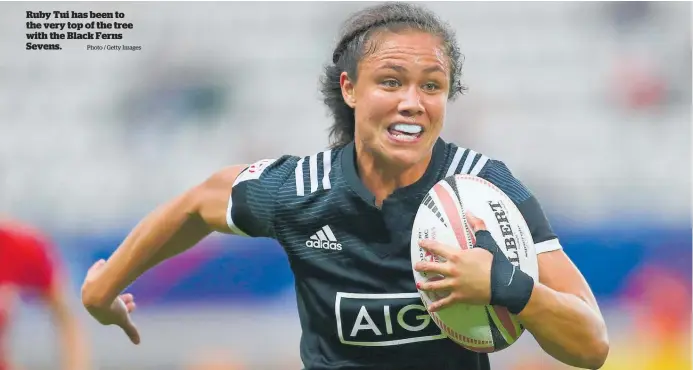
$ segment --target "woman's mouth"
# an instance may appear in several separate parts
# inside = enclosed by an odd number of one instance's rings
[[[424,130],[422,126],[416,124],[400,123],[396,123],[388,126],[388,132],[391,138],[397,141],[402,142],[414,142],[418,140],[421,136]]]

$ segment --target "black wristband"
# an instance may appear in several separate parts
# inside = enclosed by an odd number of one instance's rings
[[[534,285],[534,279],[530,276],[512,264],[501,250],[489,232],[485,230],[476,232],[476,247],[482,248],[490,252],[493,256],[491,271],[491,305],[498,305],[506,307],[510,313],[517,314],[523,310],[531,297]]]

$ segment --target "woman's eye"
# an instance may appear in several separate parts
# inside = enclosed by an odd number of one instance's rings
[[[424,85],[424,89],[429,91],[433,91],[438,89],[440,87],[435,83],[429,82]]]
[[[382,83],[384,86],[394,88],[394,87],[398,87],[400,85],[398,81],[393,79],[387,79],[389,80],[384,80]]]

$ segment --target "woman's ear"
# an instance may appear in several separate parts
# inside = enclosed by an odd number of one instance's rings
[[[351,109],[355,108],[356,102],[354,84],[349,78],[347,72],[342,72],[340,76],[340,85],[344,101]]]

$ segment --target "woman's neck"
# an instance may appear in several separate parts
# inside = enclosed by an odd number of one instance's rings
[[[385,159],[367,150],[356,141],[355,149],[357,169],[358,174],[365,187],[375,196],[375,202],[376,206],[381,207],[383,201],[397,189],[413,184],[423,177],[431,160],[432,155],[428,156],[423,160],[410,167],[402,168],[392,164]]]

